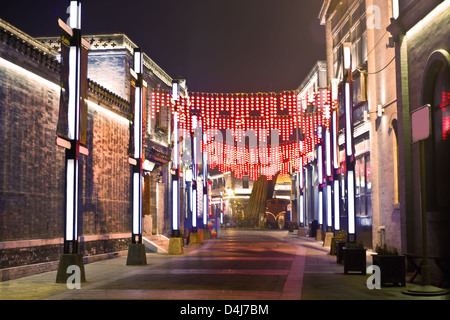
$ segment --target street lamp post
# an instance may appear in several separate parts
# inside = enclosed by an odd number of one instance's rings
[[[193,132],[191,133],[191,137],[192,145],[191,143],[192,159],[192,181],[191,185],[192,195],[191,201],[192,225],[192,232],[190,236],[190,244],[199,244],[200,240],[198,232],[197,220],[198,204],[197,179],[198,179],[198,152],[199,142],[198,135],[199,131],[197,117],[196,115],[192,115],[192,126]]]
[[[173,148],[172,171],[172,234],[169,243],[169,255],[180,255],[184,254],[183,243],[183,238],[181,237],[180,226],[180,186],[179,182],[180,178],[180,147],[179,124],[177,105],[179,99],[180,81],[175,79],[172,83],[172,100],[175,105],[173,119]]]
[[[326,157],[325,155],[326,175],[326,202],[327,206],[326,210],[327,224],[327,232],[331,231],[333,225],[332,218],[332,187],[333,179],[332,175],[331,152],[331,133],[328,127],[325,131],[325,149]]]
[[[204,131],[203,136],[202,164],[203,172],[203,223],[205,230],[207,226],[208,212],[208,154],[206,148],[207,140],[207,136],[205,132]]]
[[[64,253],[61,255],[56,279],[56,283],[65,283],[69,275],[67,271],[69,266],[78,266],[80,273],[80,282],[86,282],[83,259],[78,249],[78,214],[79,158],[80,154],[88,154],[87,149],[81,145],[82,140],[81,131],[85,131],[86,121],[82,119],[87,116],[86,110],[82,111],[85,102],[82,96],[82,89],[87,85],[87,52],[89,45],[81,37],[81,1],[71,1],[68,8],[69,18],[66,25],[60,18],[57,22],[64,32],[61,39],[62,89],[62,109],[65,116],[62,127],[58,123],[58,136],[56,140],[58,146],[66,147],[65,174],[66,183],[65,188],[65,219],[64,242]]]
[[[143,190],[142,174],[143,166],[143,136],[142,132],[144,107],[144,90],[147,85],[143,78],[143,51],[139,48],[135,48],[133,56],[134,64],[133,69],[130,69],[131,77],[131,85],[132,95],[131,93],[132,106],[134,110],[133,115],[133,128],[132,132],[133,138],[133,145],[132,156],[129,160],[129,163],[132,164],[132,237],[128,252],[127,265],[147,265],[146,258],[145,247],[142,241],[142,212]]]
[[[345,143],[346,165],[346,183],[347,197],[348,241],[356,241],[355,192],[355,159],[354,152],[353,129],[353,114],[352,91],[352,66],[351,43],[344,43],[343,47],[344,53],[344,68],[346,72],[344,83],[345,107]]]
[[[323,225],[324,201],[323,195],[324,183],[324,172],[323,167],[324,163],[323,150],[323,127],[318,125],[317,130],[317,134],[319,139],[319,143],[317,146],[317,165],[318,187],[318,221],[320,228],[318,231],[322,232]],[[317,237],[322,237],[321,232]]]
[[[338,138],[338,134],[337,110],[334,109],[332,112],[331,127],[332,125],[332,143],[333,171],[333,204],[334,226],[334,230],[340,230],[340,203],[339,198],[340,194],[339,181],[340,172],[339,155]]]

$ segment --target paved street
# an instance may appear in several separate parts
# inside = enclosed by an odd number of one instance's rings
[[[49,272],[10,281],[0,282],[0,299],[27,300],[117,299],[205,300],[380,300],[438,300],[449,299],[449,295],[429,298],[408,296],[401,293],[405,288],[388,288],[369,290],[366,285],[367,275],[343,275],[343,265],[336,263],[336,257],[329,255],[329,248],[322,247],[322,243],[310,238],[298,237],[285,231],[232,230],[221,230],[220,239],[208,240],[202,245],[186,246],[184,256],[174,256],[152,253],[147,254],[148,266],[126,266],[126,254],[113,259],[93,263],[85,265],[87,283],[82,283],[81,289],[69,290],[65,284],[55,284],[56,272]],[[368,264],[372,261],[368,255]],[[406,284],[408,288],[414,284]]]

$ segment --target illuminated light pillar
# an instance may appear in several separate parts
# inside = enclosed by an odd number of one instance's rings
[[[327,227],[328,231],[331,231],[333,225],[332,216],[333,215],[332,208],[332,188],[333,178],[332,174],[331,151],[331,133],[328,127],[325,131],[325,146],[326,154],[325,158],[326,170],[326,200],[327,208],[326,212],[327,220]]]
[[[172,233],[172,237],[180,237],[179,201],[179,173],[180,167],[179,162],[180,158],[179,141],[179,122],[178,115],[177,104],[176,104],[179,99],[179,83],[176,81],[172,81],[172,99],[175,105],[175,108],[173,116],[173,148],[172,171]]]
[[[323,222],[323,188],[324,184],[323,157],[323,145],[322,132],[322,128],[320,125],[317,129],[318,139],[319,137],[320,142],[317,147],[317,163],[318,185],[318,189],[319,187],[318,195],[319,199],[318,210],[318,222],[320,226],[320,228],[322,228]]]
[[[197,225],[198,221],[198,191],[197,187],[198,177],[198,154],[199,142],[200,128],[199,130],[197,115],[192,115],[192,130],[191,137],[192,145],[191,143],[192,161],[192,181],[191,186],[192,194],[191,203],[192,225],[192,231],[189,238],[189,244],[193,244],[193,245],[202,243],[202,235],[199,234]]]
[[[192,179],[192,183],[191,185],[193,197],[192,198],[192,232],[197,233],[197,215],[198,207],[197,190],[198,168],[198,155],[197,151],[198,145],[197,133],[198,129],[197,124],[197,116],[193,115],[192,118],[192,124],[193,132],[191,136],[192,138],[192,168],[193,172]]]
[[[192,217],[193,203],[192,198],[193,194],[192,183],[192,169],[189,169],[185,170],[185,178],[186,194],[187,194],[186,198],[190,200],[186,203],[187,213],[186,217],[189,218],[191,215]],[[192,228],[192,224],[191,222],[191,226]]]
[[[338,123],[337,110],[333,108],[332,115],[331,123],[332,129],[332,145],[333,153],[332,151],[333,161],[333,199],[334,199],[333,203],[334,225],[334,230],[340,230],[340,192],[339,184],[340,170],[339,156],[338,135]],[[337,88],[333,86],[333,101],[336,101],[334,97],[337,97]]]
[[[220,224],[223,224],[224,222],[223,204],[223,191],[220,191]]]
[[[64,52],[62,47],[62,59],[65,66],[68,67],[68,81],[64,89],[68,90],[67,113],[67,135],[68,141],[57,137],[57,144],[66,147],[65,174],[66,181],[65,210],[64,251],[60,258],[56,281],[58,283],[65,283],[69,275],[67,272],[69,266],[75,265],[80,269],[80,282],[86,282],[85,275],[83,257],[79,254],[78,241],[78,202],[79,156],[83,147],[80,144],[81,136],[80,132],[81,126],[81,75],[82,43],[86,46],[82,40],[81,31],[81,1],[71,1],[68,8],[69,18],[66,25],[61,19],[58,23],[65,33],[65,41],[62,46],[67,45],[69,50]]]
[[[179,182],[180,174],[180,143],[178,110],[177,110],[179,98],[179,80],[174,80],[172,83],[172,101],[174,105],[173,124],[173,147],[172,172],[172,234],[169,243],[169,248],[168,255],[180,255],[184,254],[183,241],[180,230],[180,186]]]
[[[299,223],[301,227],[305,227],[305,222],[304,201],[304,175],[303,160],[303,156],[301,156],[300,159],[300,169],[298,173],[298,182],[299,194],[298,207]],[[300,147],[300,151],[303,155],[303,141],[299,142]]]
[[[203,224],[205,228],[207,226],[208,212],[208,166],[207,159],[208,155],[206,149],[207,137],[206,133],[203,133],[203,151],[202,155],[203,181]]]
[[[129,163],[132,164],[132,237],[128,252],[127,265],[147,265],[145,247],[142,241],[142,211],[143,189],[143,142],[142,127],[143,121],[144,87],[147,85],[143,79],[143,54],[141,48],[135,48],[133,58],[134,64],[133,69],[130,69],[131,78],[132,102],[134,111],[133,116],[133,158],[129,158]]]
[[[346,71],[346,77],[344,85],[345,109],[345,143],[346,165],[347,208],[348,238],[349,241],[356,241],[355,193],[355,159],[354,152],[353,129],[353,107],[351,89],[352,91],[352,64],[351,43],[344,43],[344,68]]]

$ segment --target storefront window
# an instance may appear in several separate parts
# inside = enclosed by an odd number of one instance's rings
[[[442,211],[448,211],[450,208],[450,202],[448,199],[448,184],[450,177],[449,160],[450,162],[450,107],[449,102],[444,99],[450,96],[450,93],[444,92],[442,94],[442,103],[434,108],[434,130],[435,168],[436,186],[435,207],[431,209]]]
[[[371,214],[372,210],[371,193],[371,175],[370,154],[364,154],[364,155],[357,157],[355,166],[356,188],[355,202],[356,206],[356,215],[367,215]]]

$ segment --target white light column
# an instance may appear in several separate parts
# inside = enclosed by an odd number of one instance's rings
[[[331,147],[332,149],[331,142],[331,133],[328,127],[325,131],[325,151],[326,157],[325,155],[326,175],[326,200],[327,208],[326,212],[327,222],[327,229],[331,229],[333,224],[332,221],[332,213],[333,215],[332,208],[332,178]],[[332,230],[327,230],[330,231]]]
[[[173,193],[172,198],[172,229],[174,236],[175,234],[179,235],[180,231],[179,202],[180,202],[179,193],[179,162],[178,164],[179,156],[179,151],[177,146],[179,141],[178,130],[178,112],[174,112],[174,151],[173,167],[174,173],[172,176],[172,189]]]
[[[197,120],[197,116],[193,115],[192,118],[192,123],[193,133],[191,134],[192,140],[192,181],[191,185],[192,191],[192,231],[197,233],[197,215],[198,207],[197,190],[198,168],[198,154],[197,150],[198,146],[197,132],[198,132]]]
[[[354,152],[353,129],[353,107],[351,89],[352,91],[352,64],[351,43],[344,43],[344,69],[346,70],[346,74],[344,86],[345,108],[345,143],[346,165],[347,206],[348,240],[351,241],[355,241],[356,239],[355,194],[355,159]]]
[[[133,194],[132,199],[132,244],[142,244],[142,200],[143,196],[142,169],[143,160],[142,158],[143,148],[142,143],[143,139],[142,134],[143,110],[143,85],[144,83],[142,78],[143,68],[143,54],[141,49],[138,48],[134,50],[134,69],[130,72],[135,79],[134,100],[133,135],[134,143],[133,158],[135,165],[133,166],[132,181],[132,190]]]
[[[339,155],[338,136],[338,132],[337,111],[335,108],[332,112],[331,127],[332,125],[332,138],[333,176],[333,203],[334,225],[334,230],[340,230],[340,192],[339,184],[340,170]],[[337,97],[337,87],[333,86],[332,93],[332,101],[336,101]]]
[[[65,121],[67,121],[62,133],[57,130],[57,134],[63,134],[64,138],[61,137],[57,138],[57,145],[66,148],[65,155],[65,205],[64,210],[65,220],[63,253],[60,257],[56,278],[56,283],[67,283],[69,275],[67,271],[69,266],[77,266],[79,269],[81,282],[86,282],[83,257],[79,252],[78,243],[78,212],[79,161],[80,149],[86,150],[82,153],[88,155],[87,149],[81,146],[81,127],[86,125],[82,123],[81,98],[81,87],[82,81],[88,81],[80,78],[85,75],[82,71],[82,44],[81,27],[81,1],[70,1],[67,10],[69,17],[67,24],[59,19],[58,22],[64,33],[61,43],[61,58],[62,88],[61,93],[63,98],[60,106],[66,113]],[[88,44],[85,48],[89,48]]]
[[[181,79],[177,79],[172,82],[173,133],[172,167],[171,169],[172,177],[172,233],[169,242],[169,246],[168,255],[184,255],[183,240],[181,234],[180,207],[180,185],[180,170],[182,170],[181,163],[181,148],[182,146],[180,136],[179,127],[180,85],[185,81]]]
[[[179,186],[180,154],[179,145],[180,147],[179,126],[179,121],[178,116],[177,103],[179,99],[179,84],[176,80],[172,82],[172,98],[175,108],[173,118],[173,142],[172,177],[172,237],[180,237],[180,205]]]
[[[303,161],[303,157],[300,157],[301,166],[297,176],[298,177],[299,197],[299,209],[298,207],[299,221],[301,227],[305,226],[305,222],[304,201],[304,174]],[[300,144],[300,148],[301,152],[303,152],[303,148],[302,150],[303,144],[301,140]]]
[[[323,139],[322,128],[320,125],[317,129],[317,134],[320,142],[319,143],[317,147],[317,163],[318,185],[318,195],[319,199],[318,210],[318,222],[320,226],[320,228],[322,228],[323,222],[323,194],[324,180],[323,159],[324,161],[323,154]]]
[[[207,137],[206,133],[203,133],[203,147],[202,154],[203,158],[202,162],[203,172],[203,223],[205,227],[207,226],[208,212],[208,165],[207,158],[208,154],[206,150],[207,138]]]
[[[66,195],[65,218],[65,230],[64,253],[78,253],[78,185],[79,163],[80,131],[81,111],[80,107],[81,67],[81,1],[71,1],[68,10],[69,16],[68,23],[65,27],[70,29],[64,31],[71,33],[69,50],[68,55],[69,70],[68,79],[68,113],[67,111],[68,138],[70,142],[70,148],[66,150]]]

